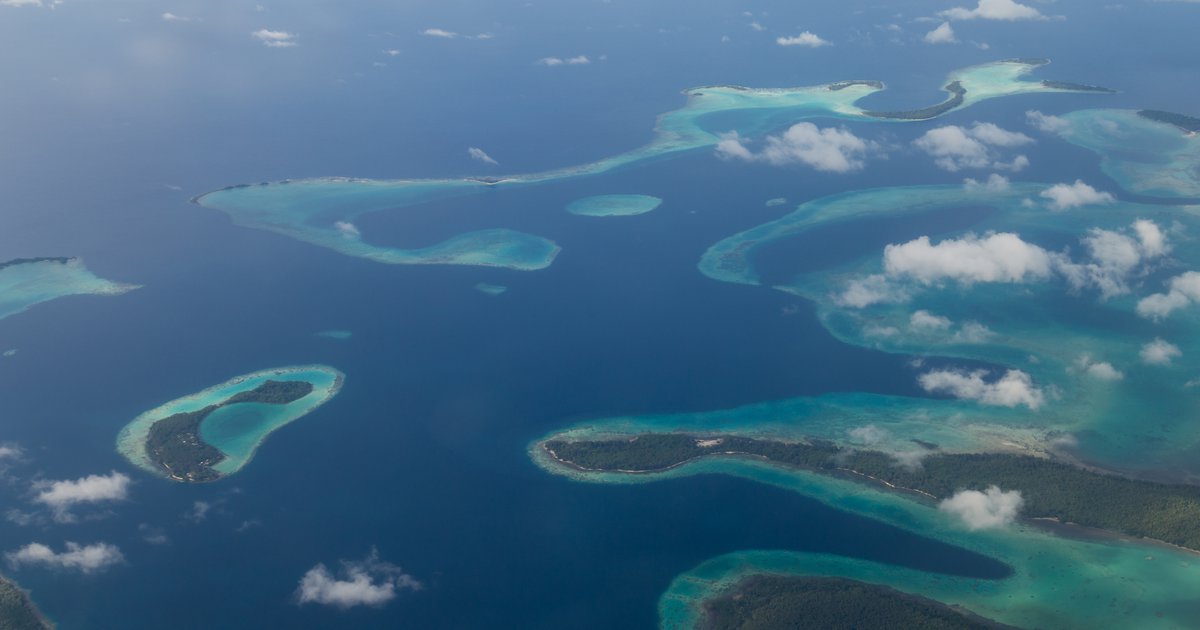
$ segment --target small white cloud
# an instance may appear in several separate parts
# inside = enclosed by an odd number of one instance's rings
[[[911,314],[909,325],[911,329],[924,332],[935,331],[940,331],[949,329],[953,324],[952,320],[943,316],[935,315],[925,310],[918,310]]]
[[[1141,360],[1145,363],[1151,365],[1169,365],[1176,358],[1182,356],[1182,351],[1176,346],[1160,338],[1156,338],[1155,340],[1143,345],[1139,353]]]
[[[127,475],[113,471],[108,475],[92,475],[75,480],[66,480],[35,483],[35,489],[41,489],[33,500],[47,506],[53,513],[55,520],[61,522],[72,522],[76,520],[70,510],[77,505],[126,500],[131,480]]]
[[[175,22],[189,22],[195,19],[191,17],[186,17],[177,15],[170,12],[164,12],[161,16],[162,21]]]
[[[958,7],[940,12],[938,16],[951,20],[968,20],[979,19],[1012,21],[1046,19],[1036,8],[1018,3],[1013,0],[979,0],[976,8],[972,9]]]
[[[885,429],[872,425],[865,426],[852,429],[847,433],[854,442],[868,446],[875,446],[885,441],[890,438],[890,433]]]
[[[1034,385],[1031,376],[1022,371],[1010,369],[999,379],[990,383],[984,380],[988,371],[978,370],[970,372],[951,370],[937,370],[928,372],[919,376],[918,383],[926,392],[947,394],[960,399],[976,401],[984,405],[1010,407],[1023,405],[1035,411],[1044,403],[1044,394]]]
[[[386,55],[395,57],[400,55],[401,51],[397,49],[388,49],[383,51]]]
[[[484,150],[476,147],[468,147],[468,154],[472,159],[494,165],[498,165],[498,162],[487,154]]]
[[[423,35],[433,37],[449,39],[457,38],[459,34],[455,32],[437,28],[428,28],[420,32]]]
[[[970,128],[952,125],[931,129],[913,142],[916,147],[935,158],[935,163],[942,169],[953,172],[967,168],[996,168],[1010,170],[1019,170],[1028,164],[1028,159],[1020,155],[1011,162],[999,161],[993,147],[1010,148],[1030,143],[1034,140],[1023,134],[1006,130],[992,123],[977,122]]]
[[[51,568],[75,570],[85,573],[97,572],[124,561],[124,557],[117,546],[105,543],[99,543],[82,546],[73,542],[65,542],[66,550],[62,552],[56,552],[46,545],[34,542],[5,555],[12,568],[18,568],[29,565],[38,565]]]
[[[1116,381],[1124,378],[1124,374],[1112,366],[1110,362],[1094,361],[1089,355],[1085,354],[1079,357],[1075,363],[1077,369],[1095,379],[1105,381]]]
[[[1200,272],[1188,271],[1171,279],[1168,284],[1169,288],[1168,292],[1155,294],[1146,297],[1138,302],[1136,309],[1139,316],[1159,321],[1167,317],[1174,311],[1188,306],[1195,302],[1200,302]]]
[[[969,321],[963,323],[958,331],[955,332],[951,340],[958,343],[977,344],[986,342],[996,334],[986,326],[978,322]]]
[[[566,63],[570,65],[582,65],[589,64],[590,60],[587,56],[583,55],[572,57],[566,59]]]
[[[565,63],[563,59],[555,57],[548,57],[537,60],[538,65],[553,66],[559,66]]]
[[[338,221],[334,223],[334,228],[345,237],[351,239],[358,239],[361,235],[359,229],[353,223],[346,221]]]
[[[1058,211],[1072,209],[1086,205],[1103,204],[1110,204],[1115,202],[1115,197],[1110,193],[1098,191],[1081,180],[1076,180],[1074,184],[1060,183],[1040,192],[1040,197],[1050,200],[1050,209]]]
[[[586,56],[581,55],[564,59],[559,57],[546,57],[538,60],[536,63],[540,65],[549,66],[576,65],[586,65],[590,63],[590,59]]]
[[[14,444],[0,443],[0,465],[3,465],[3,462],[16,460],[21,458],[23,451],[18,445]]]
[[[931,44],[938,44],[959,43],[949,22],[944,22],[934,29],[926,33],[923,38],[923,42]]]
[[[925,285],[952,279],[966,285],[974,283],[1020,283],[1032,280],[1043,280],[1050,277],[1053,269],[1053,259],[1050,253],[1038,246],[1023,241],[1016,233],[990,233],[981,238],[969,234],[960,239],[947,239],[934,246],[927,235],[902,244],[890,244],[884,248],[884,266],[888,275],[909,277]]]
[[[191,511],[185,515],[188,519],[198,523],[204,521],[207,517],[208,513],[213,509],[213,504],[209,502],[201,500],[195,500]]]
[[[833,45],[830,41],[825,40],[810,31],[805,31],[800,34],[795,36],[784,36],[776,38],[776,43],[781,46],[800,46],[814,48]]]
[[[399,567],[380,561],[377,551],[373,550],[365,560],[354,562],[343,561],[339,577],[334,575],[322,564],[317,565],[304,574],[296,592],[297,601],[301,604],[314,603],[333,606],[343,609],[359,606],[380,607],[392,601],[400,590],[418,590],[422,588],[421,583],[401,571]]]
[[[299,35],[283,31],[270,30],[265,28],[254,32],[250,35],[262,42],[264,46],[278,48],[293,47],[298,45],[297,39]]]
[[[992,485],[983,492],[972,490],[962,490],[939,503],[939,510],[957,516],[972,530],[1000,527],[1012,523],[1017,517],[1024,502],[1020,491],[1002,491],[998,486]]]
[[[874,144],[855,135],[845,128],[820,128],[810,122],[802,122],[794,125],[780,135],[767,137],[765,148],[757,154],[750,150],[735,132],[723,135],[716,148],[717,155],[722,158],[752,161],[764,161],[773,165],[801,163],[823,172],[846,173],[861,170],[865,165],[867,151],[874,148]]]
[[[1081,240],[1090,257],[1090,262],[1074,263],[1061,257],[1058,263],[1060,271],[1075,290],[1091,286],[1099,289],[1103,298],[1107,299],[1130,292],[1128,281],[1141,266],[1170,252],[1165,233],[1153,222],[1146,220],[1137,220],[1131,227],[1132,235],[1116,231],[1093,228]]]
[[[766,30],[763,25],[756,21],[752,21],[749,25],[752,29],[756,31],[761,32]]]
[[[1010,181],[1008,178],[996,173],[992,173],[984,183],[971,178],[964,179],[964,187],[969,191],[1000,192],[1004,192],[1010,189]]]
[[[0,6],[19,7],[39,7],[43,6],[42,0],[0,0]]]
[[[903,287],[889,281],[887,277],[881,274],[874,274],[861,278],[857,278],[848,282],[845,289],[841,293],[834,296],[834,300],[838,305],[853,308],[863,308],[879,303],[889,303],[902,302],[908,299],[909,295]]]
[[[1036,110],[1027,110],[1026,115],[1027,123],[1040,131],[1048,133],[1056,133],[1064,130],[1070,127],[1070,123],[1065,119],[1056,116],[1044,114]]]

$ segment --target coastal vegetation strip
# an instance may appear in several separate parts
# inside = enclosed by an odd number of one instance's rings
[[[1138,115],[1152,121],[1170,124],[1174,125],[1188,132],[1193,133],[1200,132],[1200,118],[1159,110],[1147,110],[1138,110]]]
[[[16,584],[0,575],[0,630],[49,630],[53,627],[42,615],[36,607],[27,593]]]
[[[905,463],[885,452],[846,448],[827,441],[787,441],[726,435],[662,434],[648,433],[621,438],[572,441],[552,438],[541,445],[559,463],[587,471],[635,473],[661,472],[702,457],[714,456],[762,458],[779,465],[832,475],[847,475],[862,482],[882,484],[892,490],[907,492],[923,500],[942,500],[963,489],[981,490],[993,485],[1022,491],[1024,517],[1047,519],[1165,542],[1192,550],[1200,550],[1200,487],[1152,482],[1086,470],[1077,466],[1044,458],[1011,454],[952,454],[921,447],[919,463]]]
[[[927,630],[993,630],[1007,627],[933,600],[901,592],[888,587],[840,578],[783,576],[759,574],[747,577],[720,595],[704,601],[700,630],[764,630],[782,628],[881,630],[904,628]]]
[[[210,405],[197,411],[177,413],[157,421],[150,428],[146,440],[146,451],[151,460],[165,471],[171,478],[183,481],[197,482],[214,481],[222,476],[212,466],[225,459],[225,455],[218,449],[204,441],[200,434],[200,424],[213,412],[222,407],[242,403],[257,403],[285,405],[307,396],[314,390],[313,384],[305,381],[285,381],[267,380],[256,388],[235,394],[219,404]]]

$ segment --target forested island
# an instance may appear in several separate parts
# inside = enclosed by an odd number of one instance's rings
[[[159,420],[150,427],[146,443],[146,451],[151,460],[173,478],[182,481],[199,482],[214,481],[222,476],[212,467],[226,457],[221,451],[204,441],[200,435],[200,426],[204,419],[219,408],[239,403],[259,403],[283,405],[299,400],[313,391],[313,385],[305,381],[283,381],[267,380],[256,388],[235,394],[219,404],[211,405],[197,411],[178,413]]]
[[[0,576],[0,630],[49,630],[53,627],[41,614],[26,593],[10,580]]]
[[[62,264],[66,264],[72,261],[73,257],[33,257],[29,258],[18,258],[0,262],[0,270],[10,267],[27,264],[43,262],[52,262]]]
[[[826,630],[891,630],[900,628],[919,630],[994,630],[1007,627],[958,610],[944,604],[882,586],[838,578],[753,575],[743,580],[727,592],[703,603],[703,619],[700,630],[774,630],[779,628]]]
[[[963,104],[967,92],[960,81],[953,81],[944,87],[944,90],[952,94],[951,98],[939,104],[921,109],[900,111],[889,111],[881,112],[871,111],[863,112],[869,116],[879,118],[906,120],[927,120],[941,115]]]
[[[1066,90],[1081,92],[1116,93],[1116,91],[1105,87],[1064,81],[1048,80],[1044,80],[1040,83],[1046,88]]]
[[[1150,120],[1174,125],[1188,132],[1195,133],[1200,131],[1200,118],[1159,110],[1139,110],[1137,115]]]
[[[1139,480],[1087,470],[1071,464],[1040,457],[1011,454],[951,454],[928,449],[918,466],[900,466],[896,458],[884,452],[846,448],[822,440],[788,441],[725,435],[659,434],[649,433],[617,439],[567,441],[560,439],[547,440],[540,445],[558,462],[584,470],[636,473],[660,472],[701,457],[714,456],[762,458],[778,464],[826,474],[840,475],[866,483],[881,484],[892,490],[911,492],[918,500],[937,501],[964,489],[982,490],[991,485],[1021,492],[1024,502],[1023,517],[1050,519],[1173,544],[1200,551],[1200,487]]]

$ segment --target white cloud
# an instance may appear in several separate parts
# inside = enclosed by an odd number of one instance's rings
[[[996,334],[986,326],[978,322],[969,321],[963,323],[959,330],[955,332],[952,338],[953,342],[975,344],[984,342]]]
[[[1079,357],[1075,363],[1077,369],[1091,377],[1099,380],[1108,381],[1116,381],[1124,378],[1124,374],[1112,366],[1110,362],[1094,361],[1089,355],[1085,354]]]
[[[42,0],[0,0],[0,6],[21,7],[29,6],[38,7],[43,6]]]
[[[875,425],[868,425],[851,429],[848,433],[851,439],[856,442],[868,446],[874,446],[890,438],[890,432]]]
[[[949,22],[944,22],[934,29],[926,33],[923,38],[924,42],[931,44],[958,43],[958,41],[952,27]]]
[[[1046,19],[1036,8],[1018,3],[1013,0],[979,0],[976,8],[972,9],[958,7],[943,11],[938,14],[942,18],[953,20],[965,20],[980,19],[1013,21],[1017,20]]]
[[[794,125],[780,135],[766,137],[766,147],[759,153],[752,152],[735,132],[723,135],[716,148],[718,157],[740,159],[750,161],[765,161],[774,165],[801,163],[823,172],[846,173],[861,170],[865,165],[865,158],[868,150],[874,147],[873,143],[858,137],[845,128],[820,128],[810,122],[803,122]]]
[[[170,12],[164,12],[161,16],[162,21],[175,22],[190,22],[195,20],[195,18],[182,16],[177,15]]]
[[[994,147],[1009,148],[1032,143],[1033,139],[1021,133],[1006,130],[992,123],[975,122],[970,128],[953,125],[931,129],[913,142],[916,147],[935,158],[935,163],[942,169],[953,172],[966,168],[997,168],[1009,170],[1019,170],[1028,164],[1028,159],[1020,155],[1011,162],[998,161]]]
[[[1136,308],[1138,315],[1147,318],[1158,321],[1170,315],[1173,311],[1190,305],[1194,302],[1200,302],[1200,272],[1188,271],[1171,279],[1168,284],[1169,288],[1168,292],[1155,294],[1146,297],[1139,301]]]
[[[832,45],[829,41],[825,40],[813,33],[808,31],[803,31],[800,35],[792,36],[781,36],[776,39],[776,43],[781,46],[801,46],[813,48]]]
[[[163,545],[170,542],[168,537],[162,528],[155,527],[145,523],[138,524],[138,530],[141,534],[144,541],[152,545]]]
[[[1093,227],[1081,241],[1092,259],[1087,263],[1073,263],[1063,259],[1058,262],[1060,270],[1075,290],[1094,285],[1105,299],[1129,293],[1128,279],[1142,265],[1171,251],[1166,236],[1156,224],[1147,220],[1141,219],[1134,222],[1131,227],[1133,235]]]
[[[535,63],[540,65],[549,66],[574,65],[585,65],[590,63],[590,59],[586,56],[580,54],[579,56],[567,58],[565,59],[557,57],[548,57],[540,59]]]
[[[917,310],[910,317],[909,327],[914,330],[921,331],[939,331],[949,329],[953,324],[952,320],[943,316],[935,315],[925,310]]]
[[[22,456],[23,450],[18,445],[12,444],[6,444],[0,443],[0,462],[6,461],[10,461],[18,459]]]
[[[884,251],[884,265],[889,276],[906,276],[926,285],[949,279],[965,284],[998,282],[1015,283],[1047,278],[1052,274],[1053,262],[1052,255],[1040,247],[1026,242],[1014,233],[989,233],[982,238],[969,234],[960,239],[947,239],[933,246],[927,235],[902,244],[889,244]]]
[[[1054,133],[1062,131],[1070,127],[1070,123],[1065,119],[1056,116],[1044,114],[1036,110],[1027,110],[1026,115],[1027,123],[1039,130],[1048,133]]]
[[[70,511],[75,505],[126,500],[131,479],[126,475],[114,471],[107,475],[92,475],[75,480],[66,480],[37,483],[34,489],[41,489],[33,500],[50,508],[57,522],[71,522],[75,520]]]
[[[903,288],[891,282],[883,274],[875,274],[849,281],[844,291],[833,298],[838,305],[854,308],[862,308],[879,303],[901,302],[908,299],[908,294]]]
[[[993,172],[985,182],[980,182],[971,178],[964,179],[964,187],[969,191],[1004,192],[1010,189],[1010,181],[1007,177]]]
[[[65,542],[66,550],[62,552],[56,552],[49,547],[40,543],[31,543],[15,551],[5,554],[8,561],[15,569],[25,565],[40,565],[53,568],[76,570],[85,573],[90,573],[102,570],[112,565],[123,562],[124,558],[118,547],[105,543],[99,543],[82,546],[73,542]]]
[[[971,530],[1000,527],[1012,523],[1017,517],[1024,502],[1020,491],[1002,491],[998,486],[992,485],[983,492],[972,490],[962,490],[939,503],[939,510],[958,516]]]
[[[289,32],[269,30],[264,28],[254,32],[251,35],[262,42],[265,46],[278,48],[289,47],[293,47],[298,45],[297,39],[298,35]]]
[[[918,379],[920,386],[928,392],[947,394],[960,399],[973,400],[985,405],[1011,407],[1023,405],[1035,411],[1044,403],[1044,394],[1033,383],[1032,379],[1026,372],[1010,369],[999,379],[990,383],[983,380],[988,371],[978,370],[970,372],[951,370],[936,370],[920,375]]]
[[[487,154],[484,150],[476,147],[469,147],[467,151],[469,156],[473,159],[479,161],[494,165],[498,165],[498,162]]]
[[[762,24],[756,21],[752,21],[749,25],[753,30],[760,32],[767,30]]]
[[[346,221],[336,221],[334,224],[334,228],[345,237],[351,239],[358,239],[361,235],[359,229],[353,223]]]
[[[427,28],[420,33],[426,36],[450,39],[458,37],[459,33],[438,28]]]
[[[1040,196],[1050,201],[1050,209],[1060,211],[1093,204],[1110,204],[1115,202],[1115,197],[1110,193],[1098,191],[1081,180],[1076,180],[1074,184],[1059,183],[1041,192]]]
[[[1168,365],[1176,358],[1182,356],[1182,351],[1176,346],[1160,338],[1156,339],[1143,345],[1139,353],[1141,360],[1145,363],[1151,365]]]
[[[394,599],[400,589],[419,590],[423,586],[411,576],[403,573],[399,567],[380,561],[376,550],[372,551],[365,560],[356,562],[343,561],[340,576],[335,576],[322,564],[316,565],[301,578],[296,594],[299,604],[316,603],[345,609],[357,606],[382,606]]]

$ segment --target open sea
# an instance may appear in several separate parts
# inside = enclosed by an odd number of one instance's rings
[[[96,575],[6,568],[62,628],[642,628],[656,625],[656,600],[675,576],[716,555],[749,548],[823,551],[963,576],[994,578],[1008,574],[998,561],[829,507],[789,491],[712,475],[633,486],[578,483],[537,469],[525,448],[546,433],[590,418],[707,410],[831,391],[921,395],[908,358],[844,345],[822,328],[810,303],[774,290],[714,282],[695,267],[709,245],[820,196],[873,186],[961,182],[909,148],[911,140],[933,126],[982,120],[1021,130],[1027,108],[1056,114],[1084,107],[1156,107],[1195,115],[1200,92],[1188,67],[1166,55],[1195,23],[1197,7],[1163,3],[1110,11],[1079,0],[1043,5],[1071,17],[1063,24],[962,24],[960,37],[990,44],[940,49],[912,39],[927,28],[908,19],[943,8],[940,3],[634,2],[453,2],[290,3],[259,12],[241,2],[181,2],[168,9],[204,20],[168,24],[143,3],[67,3],[56,9],[0,10],[0,204],[0,260],[29,256],[79,256],[101,277],[144,286],[126,295],[65,297],[0,321],[0,348],[20,351],[0,360],[0,441],[20,444],[27,456],[0,480],[0,508],[29,510],[33,482],[121,471],[135,478],[131,498],[78,523],[23,526],[0,520],[0,552],[30,543],[109,542],[120,546],[127,562]],[[230,184],[329,175],[406,178],[530,172],[592,161],[648,142],[656,114],[682,106],[681,89],[698,85],[794,86],[857,78],[884,80],[890,90],[863,103],[879,110],[939,102],[944,74],[959,67],[1010,57],[1050,57],[1037,76],[1118,87],[1117,96],[1035,95],[993,100],[929,124],[849,124],[853,132],[897,149],[851,176],[723,161],[706,150],[588,177],[458,198],[361,217],[356,224],[375,244],[418,248],[468,230],[503,227],[551,238],[563,250],[543,271],[377,264],[231,223],[225,215],[188,203],[189,197]],[[182,486],[133,469],[114,449],[118,430],[143,411],[253,370],[317,362],[346,373],[342,392],[315,412],[272,434],[245,470],[216,484]],[[315,564],[361,559],[373,549],[425,585],[382,608],[343,611],[294,601],[297,582]],[[922,224],[870,224],[835,230],[802,251],[768,252],[761,264],[818,270],[885,243],[970,224],[962,217],[927,216]],[[1088,152],[1046,137],[1031,153],[1038,181],[1107,181]],[[564,206],[586,195],[629,193],[660,196],[663,205],[644,216],[574,217]],[[772,37],[806,29],[821,33],[836,44],[810,52],[774,46]],[[1119,28],[1160,31],[1137,49],[1106,45],[1092,34]],[[247,35],[260,27],[300,32],[295,49],[266,49]],[[430,27],[496,35],[491,41],[421,37]],[[579,67],[541,67],[537,58],[584,54],[593,62]],[[484,147],[502,167],[470,162],[468,146]],[[902,46],[876,26],[895,22],[908,32]],[[498,297],[474,289],[481,282],[509,287]],[[315,335],[334,328],[354,333],[345,341]],[[197,500],[212,505],[204,519],[191,518]],[[165,545],[143,540],[150,529],[166,534]]]

